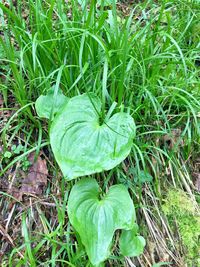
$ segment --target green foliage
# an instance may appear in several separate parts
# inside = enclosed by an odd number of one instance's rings
[[[100,191],[96,180],[89,178],[84,178],[75,184],[70,193],[68,204],[68,212],[70,221],[80,236],[90,260],[93,265],[98,266],[102,262],[107,259],[110,253],[109,251],[114,233],[118,229],[127,229],[125,230],[132,229],[135,218],[135,211],[133,203],[126,188],[122,185],[117,185],[111,186],[107,194],[100,196]]]
[[[153,264],[152,267],[157,267],[164,266],[168,266],[168,267],[172,265],[172,263],[170,262],[158,262],[160,263]]]
[[[4,157],[8,159],[12,157],[12,153],[8,151],[7,150],[4,154]]]
[[[9,163],[11,159],[12,158],[16,155],[18,155],[22,153],[20,152],[24,152],[25,148],[20,144],[18,145],[12,145],[11,147],[11,151],[5,151],[5,152],[2,156],[2,160],[6,162],[7,163]],[[21,161],[21,167],[23,171],[27,171],[31,164],[28,159],[27,157],[23,157]],[[1,167],[1,163],[0,165]]]
[[[192,201],[183,190],[172,189],[168,191],[167,197],[165,200],[166,203],[162,206],[163,208],[163,210],[166,215],[174,215],[177,217],[181,217],[185,215],[195,215],[196,212],[196,208]]]
[[[62,94],[58,102],[63,104],[56,106],[57,114],[53,120],[50,130],[50,141],[56,159],[65,177],[69,180],[82,176],[112,169],[126,158],[130,152],[132,145],[132,140],[135,134],[135,125],[133,119],[129,114],[122,112],[118,112],[111,116],[116,104],[112,105],[106,116],[102,116],[102,104],[99,98],[94,94],[90,93],[73,97],[65,102]],[[68,211],[69,219],[71,223],[80,236],[92,265],[98,266],[107,259],[110,253],[109,251],[114,233],[118,229],[123,229],[128,230],[132,228],[135,218],[135,212],[133,204],[126,188],[122,185],[111,186],[108,193],[100,199],[99,187],[95,179],[85,178],[75,184],[71,192],[68,203]],[[136,256],[142,253],[145,243],[142,237],[130,235],[129,232],[123,232],[121,244],[124,255]],[[51,117],[53,103],[51,101],[53,94],[40,97],[36,102],[36,109],[40,116]],[[132,250],[127,252],[126,248],[130,246],[129,241],[131,242]],[[50,104],[45,107],[45,104],[48,99]]]
[[[54,115],[67,103],[68,99],[66,96],[64,96],[60,90],[54,90],[57,88],[53,87],[48,91],[47,95],[41,95],[36,101],[35,105],[38,116],[42,118],[53,119]]]
[[[133,175],[134,181],[135,183],[139,183],[152,182],[153,178],[148,171],[138,170],[136,169],[138,168],[133,168],[132,166],[129,170],[129,174]]]
[[[27,171],[30,166],[31,166],[31,162],[29,161],[27,157],[24,157],[22,161],[22,166],[21,166],[23,171]]]
[[[123,1],[123,5],[128,2],[134,2],[131,7],[129,16],[125,5],[125,16],[112,3],[108,8],[103,8],[98,5],[98,1],[90,1],[89,7],[85,5],[81,7],[77,4],[78,0],[62,1],[50,1],[32,0],[28,1],[9,1],[9,9],[4,3],[0,3],[1,13],[1,25],[3,29],[0,39],[1,69],[4,70],[1,86],[5,99],[11,93],[15,98],[17,105],[21,108],[6,125],[3,131],[3,142],[5,150],[9,136],[23,138],[26,143],[25,155],[14,157],[9,167],[19,162],[34,149],[38,151],[48,140],[47,129],[42,130],[40,122],[33,114],[32,103],[53,84],[62,89],[65,96],[72,97],[88,92],[92,92],[101,97],[101,102],[110,106],[116,101],[121,109],[123,103],[130,113],[137,125],[137,134],[127,161],[108,173],[106,180],[102,183],[104,187],[122,179],[142,201],[138,205],[147,205],[146,214],[150,216],[153,223],[159,226],[159,216],[153,216],[155,208],[159,210],[161,206],[152,206],[152,200],[162,199],[163,193],[162,183],[171,183],[171,179],[166,178],[166,169],[176,186],[181,186],[187,182],[184,178],[186,166],[181,163],[187,164],[193,155],[199,153],[199,109],[200,103],[199,80],[199,25],[200,17],[198,1],[174,1]],[[81,246],[78,247],[66,225],[66,201],[59,197],[54,199],[51,207],[47,213],[40,210],[39,215],[44,228],[40,227],[41,236],[35,237],[30,223],[28,230],[30,238],[27,243],[31,245],[37,265],[56,266],[77,266],[84,267],[88,265],[87,257]],[[10,259],[10,266],[24,266],[31,263],[30,247],[23,245],[24,241],[21,237],[19,241],[14,238],[16,247],[8,255]],[[64,180],[59,179],[59,171],[50,157],[52,179],[48,186],[45,198],[51,199],[49,192],[56,192],[64,198],[63,193],[67,191]],[[180,129],[179,139],[183,140],[184,146],[179,155],[162,145],[163,136],[168,135],[172,136],[173,129]],[[147,180],[139,177],[139,168],[145,172],[150,169],[155,181],[151,186],[145,189],[145,197],[132,181],[135,177],[137,182]],[[115,248],[111,262],[112,266],[124,266],[124,262]],[[3,158],[0,176],[8,170]],[[137,166],[136,176],[128,172],[129,167]],[[16,208],[16,215],[11,218],[21,218],[21,209]],[[105,173],[93,176],[102,181]],[[33,206],[33,210],[28,208],[33,218],[36,214]],[[154,235],[154,227],[149,226],[150,234]],[[24,259],[17,255],[18,251],[22,252]],[[54,214],[54,204],[59,214]],[[141,212],[141,217],[145,222],[145,215]],[[6,217],[3,208],[3,218]],[[37,208],[41,207],[38,202]],[[39,221],[35,216],[34,220]],[[12,262],[13,258],[17,260]]]
[[[11,148],[12,152],[16,154],[19,154],[24,151],[24,146],[20,144],[18,145],[12,145]]]
[[[123,230],[121,235],[119,243],[120,245],[120,249],[121,253],[125,256],[134,257],[138,256],[142,254],[145,246],[146,244],[145,239],[141,236],[138,235],[138,225],[136,224],[134,224],[133,228],[130,230]]]
[[[164,212],[168,217],[171,223],[172,227],[174,227],[174,220],[176,220],[179,232],[184,246],[186,250],[185,258],[190,267],[195,265],[200,267],[200,242],[199,238],[200,234],[200,218],[198,213],[197,208],[189,196],[183,191],[179,190],[171,189],[168,193],[166,200],[165,198],[165,203],[162,207]]]
[[[117,0],[97,0],[97,4],[100,5],[108,6],[114,4],[118,3],[117,2]],[[79,4],[86,6],[84,5],[89,4],[89,1],[87,0],[78,0]]]
[[[69,180],[73,179],[77,177],[112,169],[125,159],[130,152],[132,145],[132,141],[135,134],[135,125],[131,116],[126,113],[122,112],[115,113],[111,118],[109,111],[105,118],[101,118],[101,100],[93,94],[85,94],[71,98],[69,101],[57,114],[51,126],[50,133],[50,141],[56,159],[65,177]]]

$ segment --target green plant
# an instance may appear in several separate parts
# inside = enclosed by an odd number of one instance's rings
[[[3,158],[10,159],[12,157],[12,153],[10,151],[6,151],[3,156],[5,157]]]
[[[19,153],[24,152],[24,148],[23,145],[19,144],[20,145],[12,145],[11,147],[11,151],[15,154],[21,154]]]
[[[144,247],[146,243],[144,238],[143,237],[138,235],[138,225],[135,223],[130,230],[123,230],[122,234],[121,234],[119,243],[120,245],[120,249],[122,253],[124,256],[135,257],[140,255],[143,253]]]
[[[69,180],[81,176],[112,169],[127,157],[130,152],[133,138],[135,133],[135,125],[131,116],[123,112],[115,113],[111,118],[112,107],[105,118],[101,118],[101,102],[94,94],[85,94],[71,98],[65,107],[59,111],[51,126],[50,133],[50,142],[56,159],[65,177]]]
[[[114,4],[112,3],[116,4],[117,2],[117,0],[96,0],[97,4],[100,5],[108,6]],[[78,0],[78,3],[84,6],[85,6],[90,3],[89,2],[88,0]]]
[[[102,262],[107,259],[109,255],[109,251],[114,233],[118,229],[124,229],[128,230],[132,228],[135,220],[135,212],[132,200],[131,199],[126,188],[122,185],[117,185],[111,186],[107,194],[103,195],[100,195],[99,187],[96,181],[90,178],[83,178],[82,180],[75,184],[71,192],[68,203],[68,212],[70,221],[77,232],[78,232],[85,247],[90,260],[93,265],[97,266]]]
[[[164,266],[168,266],[168,267],[172,265],[172,263],[170,262],[162,262],[154,264],[153,263],[152,267],[157,267]]]
[[[38,96],[47,92],[54,85],[58,93],[60,87],[65,95],[71,97],[88,92],[93,92],[100,97],[102,103],[106,102],[105,110],[116,101],[118,105],[115,113],[123,109],[122,103],[128,109],[137,126],[137,134],[128,158],[109,172],[92,175],[100,182],[103,190],[115,183],[124,183],[131,192],[131,197],[138,207],[140,224],[144,225],[141,230],[146,232],[147,239],[154,237],[157,252],[139,257],[147,267],[151,267],[150,261],[154,262],[154,254],[158,255],[158,261],[163,261],[163,254],[172,255],[165,261],[180,262],[180,249],[174,249],[175,235],[170,236],[169,223],[162,218],[160,203],[167,188],[172,184],[181,187],[187,185],[188,191],[192,185],[189,171],[191,160],[199,154],[199,108],[200,104],[199,81],[199,5],[198,0],[189,1],[185,0],[159,1],[148,0],[140,1],[120,1],[118,6],[112,4],[105,8],[96,1],[82,1],[83,5],[79,5],[77,0],[65,1],[61,0],[55,1],[47,0],[13,1],[9,0],[0,4],[2,33],[0,37],[1,63],[1,89],[9,109],[15,101],[17,107],[12,110],[20,109],[5,126],[0,125],[5,151],[10,143],[10,138],[23,138],[26,144],[25,152],[19,156],[14,155],[0,166],[1,170],[0,177],[6,175],[6,171],[20,162],[32,151],[44,149],[49,162],[49,170],[52,178],[49,182],[44,196],[52,207],[45,206],[39,213],[40,220],[39,237],[31,222],[31,218],[38,223],[38,217],[33,206],[15,210],[9,224],[10,229],[13,217],[19,221],[24,211],[28,211],[26,220],[31,248],[37,245],[33,252],[36,264],[50,266],[77,266],[84,267],[88,265],[88,260],[84,250],[80,243],[77,244],[69,229],[68,218],[65,212],[66,204],[62,202],[64,194],[75,181],[70,182],[67,187],[46,141],[48,137],[48,129],[44,123],[42,127],[34,112],[32,104]],[[19,234],[19,240],[15,240],[16,248],[6,250],[5,255],[11,258],[10,266],[24,266],[29,264],[31,259],[28,246],[23,246],[24,240]],[[129,265],[127,260],[119,256],[118,247],[114,246],[107,265],[119,266]],[[10,198],[1,198],[1,216],[6,217],[6,204]],[[175,145],[169,147],[163,141],[167,134]],[[24,254],[24,258],[19,260],[17,249]],[[150,184],[150,178],[146,173],[152,174],[153,180]],[[180,133],[174,138],[174,129]],[[180,142],[184,143],[182,149],[178,147]],[[131,172],[129,168],[135,168],[137,172]],[[50,196],[56,192],[55,200]],[[166,231],[163,231],[163,222],[165,227]],[[14,101],[9,98],[12,94]],[[52,113],[52,119],[56,114]],[[85,3],[90,2],[88,7]]]
[[[96,95],[90,93],[77,96],[68,100],[61,94],[58,95],[58,101],[56,103],[55,92],[41,97],[36,101],[36,109],[39,116],[52,118],[53,111],[58,111],[50,127],[50,142],[57,161],[66,179],[70,180],[78,177],[112,169],[126,158],[130,152],[132,144],[132,140],[135,134],[135,125],[131,116],[121,111],[111,116],[116,104],[112,105],[106,116],[102,117],[102,106],[100,101]],[[68,213],[70,221],[80,236],[89,258],[91,262],[94,266],[98,266],[109,257],[109,251],[114,233],[118,229],[131,230],[122,233],[120,243],[122,255],[137,256],[142,253],[145,243],[144,238],[136,236],[135,224],[135,212],[133,203],[125,186],[121,185],[116,185],[111,187],[106,195],[100,196],[99,187],[95,179],[87,178],[80,181],[74,185],[70,194],[68,204]],[[48,99],[48,105],[43,105],[45,99]],[[62,103],[61,107],[57,105],[58,102]]]
[[[151,182],[153,181],[153,177],[149,174],[149,172],[145,170],[146,171],[139,170],[138,172],[137,168],[133,168],[133,167],[129,169],[129,173],[131,176],[132,174],[135,182],[136,183],[141,184],[147,182]]]
[[[48,90],[47,95],[41,95],[37,100],[35,104],[37,112],[39,117],[44,118],[50,119],[52,120],[55,114],[66,104],[67,100],[68,100],[66,96],[64,96],[60,90],[56,90],[56,89],[57,88],[53,87]]]
[[[200,257],[200,239],[199,241],[200,233],[200,220],[197,207],[195,203],[191,199],[184,191],[175,189],[170,189],[168,192],[165,202],[162,207],[164,212],[168,217],[172,227],[174,228],[174,219],[177,223],[178,231],[179,231],[181,239],[186,251],[185,259],[189,266],[200,266],[199,255]],[[173,230],[176,231],[176,229]]]

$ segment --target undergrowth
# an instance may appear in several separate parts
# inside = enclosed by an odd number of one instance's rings
[[[199,213],[195,203],[193,203],[193,200],[189,198],[185,192],[180,190],[175,190],[171,189],[168,193],[163,206],[163,210],[166,215],[169,219],[170,226],[174,228],[175,233],[177,227],[180,234],[180,237],[183,243],[186,250],[186,254],[185,258],[187,263],[191,266],[199,266],[200,248],[199,238],[200,232],[200,222]],[[177,243],[177,247],[180,243],[180,239]],[[178,241],[178,236],[177,239]]]
[[[194,184],[193,171],[199,156],[200,126],[199,120],[200,94],[199,78],[200,46],[200,10],[199,2],[194,0],[188,1],[143,1],[137,4],[119,2],[108,7],[98,6],[94,0],[88,4],[80,6],[76,0],[64,1],[60,0],[34,1],[30,0],[4,3],[0,2],[0,24],[2,28],[0,38],[1,83],[0,88],[4,103],[0,110],[1,114],[6,110],[10,111],[8,118],[4,118],[0,125],[1,142],[0,179],[11,182],[15,173],[15,179],[20,179],[20,171],[27,156],[34,151],[43,151],[49,168],[48,184],[43,195],[39,197],[26,196],[26,201],[20,200],[9,206],[13,199],[6,190],[1,190],[0,211],[0,222],[6,230],[0,242],[0,251],[2,251],[2,266],[90,266],[82,244],[75,236],[66,213],[68,194],[74,182],[65,182],[53,157],[48,138],[48,126],[41,122],[35,112],[34,103],[38,96],[45,94],[53,86],[60,88],[66,96],[70,97],[87,92],[94,92],[101,98],[105,115],[113,102],[117,101],[117,108],[129,111],[136,123],[137,131],[129,157],[119,166],[108,172],[94,175],[97,180],[103,180],[102,188],[107,189],[111,184],[122,183],[127,186],[136,206],[140,231],[147,240],[147,245],[144,254],[136,259],[122,258],[115,242],[118,238],[118,232],[113,241],[115,245],[107,264],[111,266],[151,266],[158,262],[170,262],[174,266],[193,266],[185,257],[184,248],[188,247],[184,242],[182,221],[176,213],[171,214],[177,218],[178,226],[176,230],[172,224],[171,219],[166,217],[161,209],[164,197],[172,186],[186,192],[196,206],[200,198]],[[23,150],[17,154],[13,153],[7,158],[4,153],[11,150],[12,145],[23,145]],[[184,246],[177,249],[177,240],[173,233],[178,230]],[[191,227],[190,232],[196,234]]]

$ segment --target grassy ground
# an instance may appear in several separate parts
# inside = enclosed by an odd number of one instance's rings
[[[1,266],[90,266],[84,248],[75,236],[66,213],[67,198],[71,187],[75,182],[65,182],[52,154],[48,139],[48,123],[38,118],[35,111],[34,103],[38,96],[46,92],[52,86],[60,87],[65,95],[70,97],[86,92],[95,92],[105,104],[105,113],[114,101],[118,102],[118,107],[130,111],[137,125],[137,133],[130,156],[121,164],[113,170],[94,176],[104,188],[117,183],[123,183],[128,187],[137,210],[137,215],[140,232],[148,241],[143,255],[137,258],[123,258],[119,253],[118,245],[115,245],[111,256],[107,262],[107,266],[162,266],[156,263],[169,262],[164,266],[178,266],[199,267],[200,250],[198,222],[200,197],[200,171],[199,167],[200,147],[200,67],[200,4],[198,0],[146,1],[119,2],[117,6],[113,5],[107,7],[95,6],[95,1],[87,1],[91,4],[79,6],[76,0],[64,1],[60,0],[34,1],[0,1],[0,93],[0,135],[0,244]],[[48,170],[48,183],[43,185],[42,189],[33,194],[24,194],[20,191],[29,171],[30,153],[35,152],[46,162]],[[113,242],[118,239],[118,232]]]

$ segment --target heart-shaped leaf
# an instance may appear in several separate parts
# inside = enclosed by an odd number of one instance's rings
[[[101,126],[99,122],[101,109],[101,103],[98,97],[93,94],[83,94],[70,99],[63,109],[58,112],[52,124],[50,131],[50,142],[56,159],[65,177],[69,180],[73,179],[77,177],[112,169],[126,158],[130,152],[132,144],[132,140],[135,134],[135,125],[132,117],[128,113],[121,112],[114,114],[111,118],[106,120]]]
[[[46,118],[49,119],[55,115],[58,111],[59,110],[67,103],[68,99],[67,97],[62,94],[61,90],[58,90],[57,94],[55,94],[54,87],[52,87],[47,93],[47,95],[41,95],[36,101],[35,106],[38,116],[42,118]]]
[[[123,230],[121,235],[120,238],[119,244],[121,253],[125,256],[131,257],[135,257],[138,256],[143,253],[144,248],[146,243],[144,238],[142,236],[138,236],[137,234],[138,228],[137,224],[134,224],[133,228],[130,230]]]
[[[100,195],[99,187],[95,179],[89,178],[83,178],[73,187],[68,200],[68,214],[71,223],[80,236],[89,258],[93,265],[97,266],[109,256],[110,252],[109,250],[115,230],[120,229],[131,229],[135,219],[135,211],[133,203],[127,190],[124,185],[117,185],[111,186],[107,194],[102,197]]]

